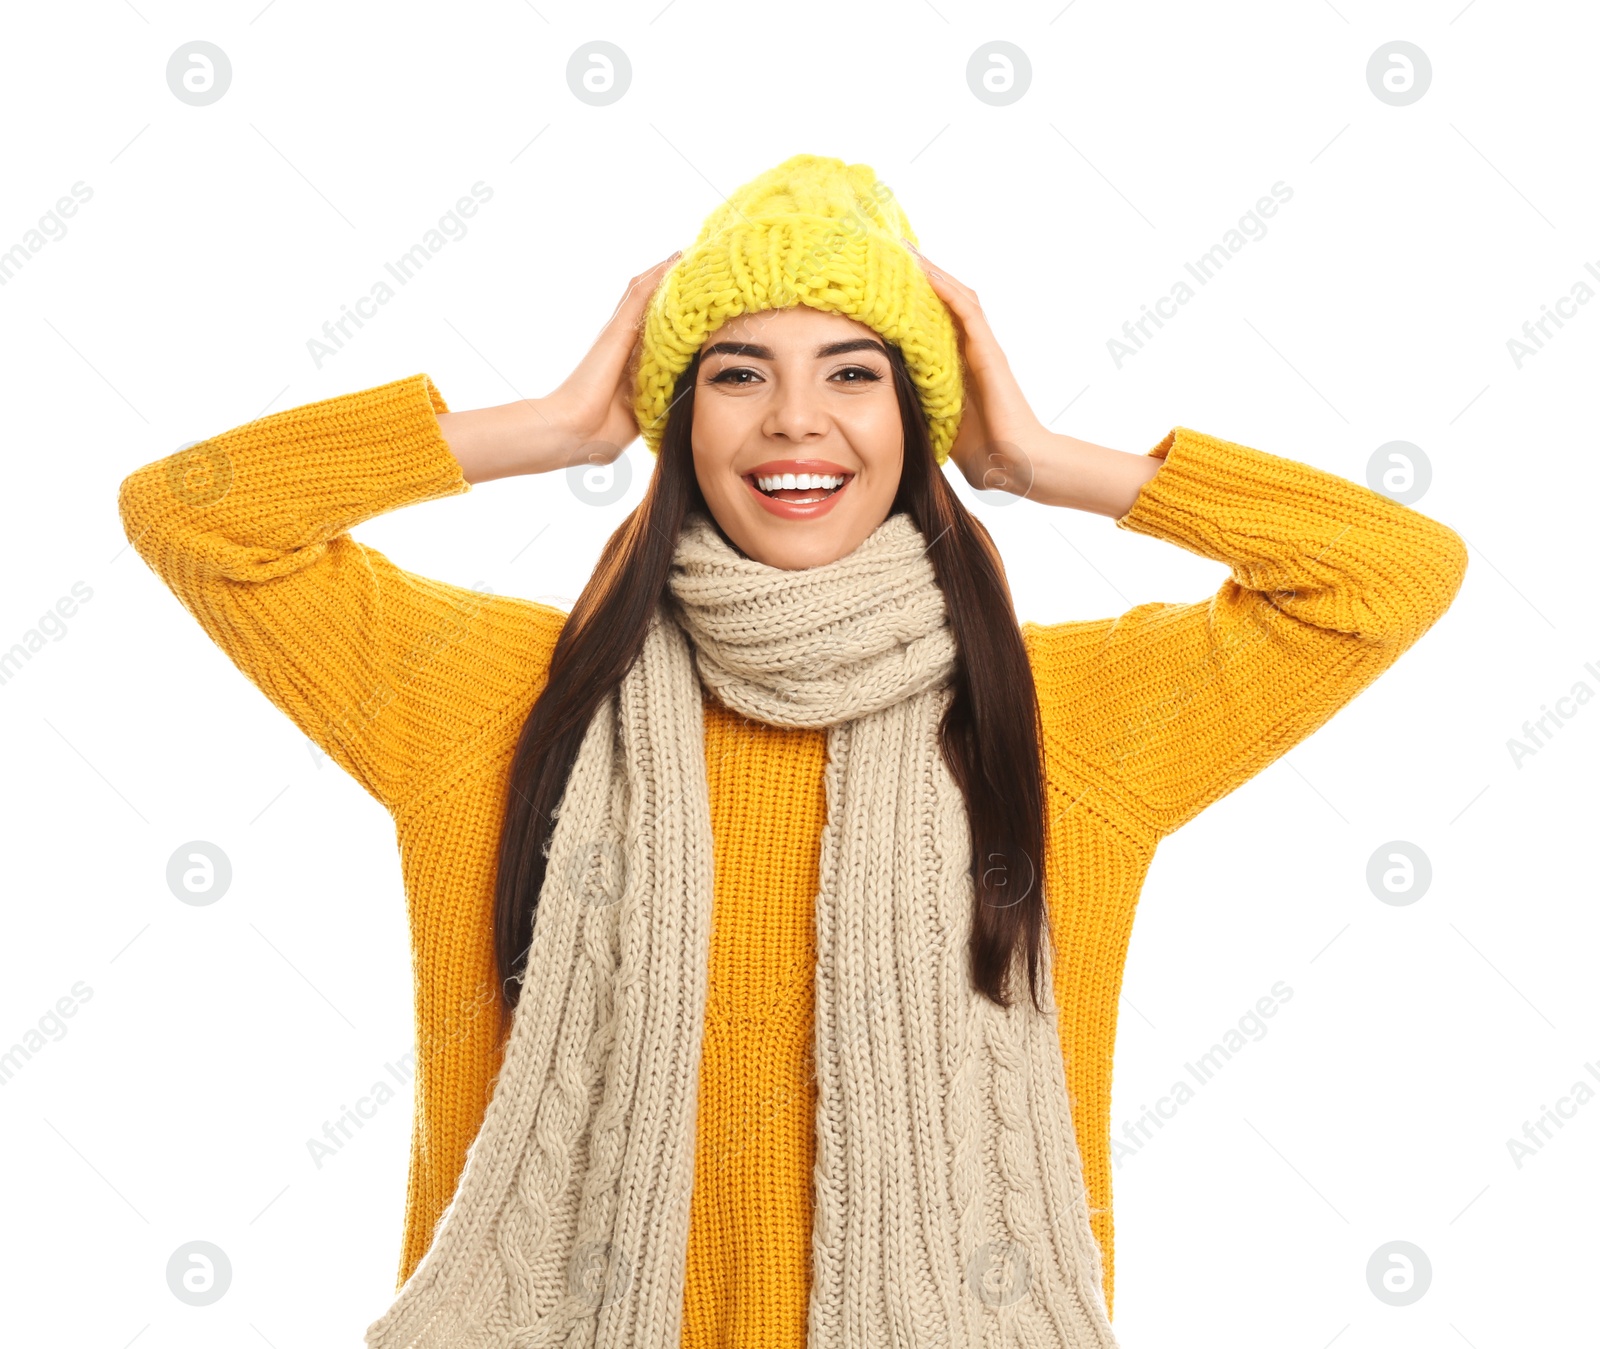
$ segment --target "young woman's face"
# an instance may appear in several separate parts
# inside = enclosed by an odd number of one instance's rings
[[[874,330],[852,319],[801,306],[740,315],[720,325],[703,346],[694,396],[691,443],[697,479],[710,511],[731,541],[748,557],[771,566],[794,570],[824,564],[852,552],[887,516],[899,484],[903,451],[903,428],[885,341]]]

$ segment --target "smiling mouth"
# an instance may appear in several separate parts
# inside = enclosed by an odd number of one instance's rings
[[[802,474],[749,474],[743,475],[755,490],[773,500],[797,503],[811,503],[823,501],[843,490],[856,475],[850,473],[838,474]]]

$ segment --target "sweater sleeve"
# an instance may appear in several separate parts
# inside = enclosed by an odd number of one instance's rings
[[[1461,586],[1468,556],[1459,536],[1442,524],[1349,480],[1288,459],[1179,427],[1150,452],[1166,460],[1117,524],[1227,564],[1232,574],[1211,597],[1189,604],[1144,604],[1108,620],[1022,626],[1039,690],[1047,752],[1073,762],[1089,784],[1106,788],[1158,835],[1171,832],[1305,738],[1386,669],[1441,616]]]
[[[351,526],[398,507],[471,490],[434,417],[448,408],[429,376],[420,375],[275,413],[185,448],[132,472],[119,487],[119,510],[128,540],[236,666],[313,741],[387,807],[399,803],[431,762],[514,703],[530,704],[566,614],[547,606],[450,585],[408,573],[349,535]]]

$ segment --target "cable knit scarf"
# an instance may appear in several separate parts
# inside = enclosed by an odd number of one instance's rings
[[[948,701],[956,648],[923,538],[907,515],[892,514],[850,555],[813,569],[781,570],[741,557],[703,514],[692,513],[681,532],[668,587],[637,660],[588,727],[557,813],[523,986],[493,1097],[430,1249],[364,1341],[375,1349],[525,1349],[546,1345],[678,1349],[681,1324],[713,893],[713,849],[703,742],[701,685],[734,711],[769,724],[828,728],[827,801],[816,902],[816,1150],[809,1349],[918,1346],[1114,1349],[1069,1104],[1053,999],[1042,1017],[1022,994],[1004,1011],[971,988],[966,950],[974,895],[965,803],[941,756],[936,729]]]

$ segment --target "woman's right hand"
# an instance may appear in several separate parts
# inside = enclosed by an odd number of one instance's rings
[[[631,279],[614,312],[581,362],[553,392],[540,402],[542,412],[559,431],[555,438],[569,454],[564,463],[610,463],[640,432],[633,411],[633,375],[643,313],[658,284],[681,253],[676,252]]]
[[[634,369],[644,308],[667,270],[681,254],[676,252],[631,279],[616,308],[581,361],[557,388],[542,398],[456,413],[437,414],[440,429],[470,484],[513,475],[545,472],[580,464],[611,463],[640,432],[632,410]]]

